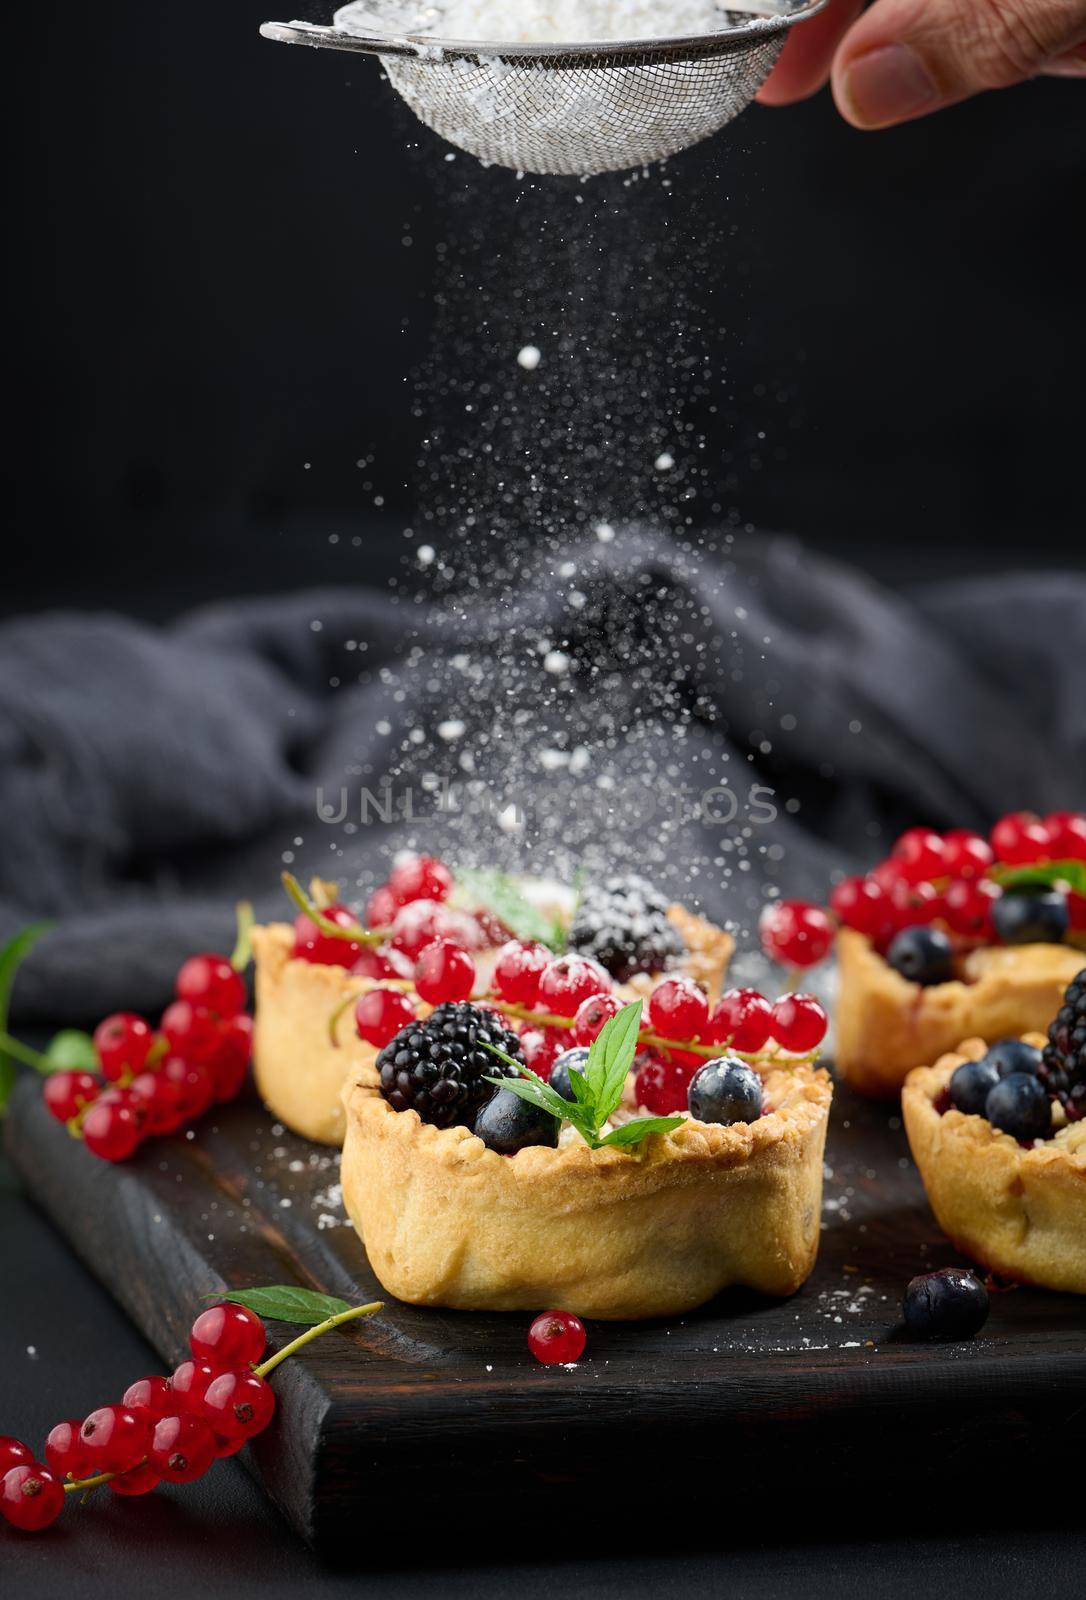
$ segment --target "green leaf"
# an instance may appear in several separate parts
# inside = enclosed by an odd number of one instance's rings
[[[578,1108],[572,1106],[541,1080],[498,1078],[486,1078],[487,1082],[494,1084],[497,1088],[508,1090],[527,1102],[551,1114],[559,1121],[569,1121],[581,1132],[584,1119],[578,1116]],[[591,1119],[587,1119],[587,1126],[592,1127]]]
[[[593,1098],[597,1129],[606,1121],[621,1099],[627,1076],[635,1058],[643,1005],[639,998],[623,1008],[608,1020],[592,1045],[585,1067],[585,1077]]]
[[[95,1072],[99,1071],[99,1061],[92,1037],[87,1033],[73,1029],[64,1029],[53,1036],[43,1053],[43,1070],[50,1072],[65,1070]]]
[[[611,1131],[599,1141],[602,1146],[627,1148],[641,1142],[650,1135],[658,1133],[664,1134],[681,1125],[685,1119],[680,1116],[666,1116],[635,1119],[621,1125]]]
[[[524,894],[516,879],[500,870],[457,869],[457,887],[462,888],[476,909],[489,909],[519,940],[542,943],[557,954],[565,950],[566,932],[563,924],[534,905]]]
[[[351,1309],[348,1303],[335,1297],[293,1285],[281,1285],[211,1293],[203,1297],[209,1300],[234,1302],[245,1306],[263,1319],[315,1326],[331,1317]]]
[[[990,869],[990,875],[1005,890],[1013,892],[1018,890],[1039,887],[1065,887],[1077,894],[1086,896],[1086,861],[1068,860],[1030,864],[1021,866],[1004,866],[997,864]]]
[[[7,1034],[11,990],[17,969],[38,939],[52,927],[50,923],[39,923],[27,927],[14,936],[0,952],[0,1033]],[[15,1076],[14,1063],[10,1055],[0,1047],[0,1115],[5,1110]]]

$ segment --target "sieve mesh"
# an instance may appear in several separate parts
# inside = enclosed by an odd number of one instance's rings
[[[404,32],[404,5],[370,0],[359,20],[337,17],[341,31],[268,23],[262,31],[270,38],[378,54],[390,81],[420,119],[445,139],[483,161],[533,173],[586,175],[650,164],[714,134],[749,104],[779,55],[789,26],[819,10],[824,0],[765,0],[769,16],[722,12],[720,32],[683,40],[665,39],[624,44],[514,46],[475,42],[445,42],[434,36]]]

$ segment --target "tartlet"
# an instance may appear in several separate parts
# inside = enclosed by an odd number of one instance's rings
[[[1056,1290],[1086,1294],[1086,1121],[1067,1122],[1053,1137],[1026,1147],[979,1116],[944,1107],[951,1076],[964,1062],[979,1060],[988,1049],[983,1039],[970,1038],[930,1066],[910,1071],[902,1095],[903,1116],[911,1148],[938,1224],[955,1246],[989,1271],[1011,1279]],[[1025,1033],[1026,1043],[1044,1045],[1043,1034]]]
[[[924,986],[908,981],[883,959],[865,935],[846,927],[836,936],[839,984],[835,1014],[835,1061],[838,1071],[858,1092],[887,1098],[898,1094],[908,1074],[956,1048],[961,1040],[977,1036],[998,1039],[1046,1029],[1059,1008],[1064,990],[1082,965],[1082,952],[1070,946],[1050,943],[978,947],[961,956],[956,980]]]
[[[336,1009],[367,986],[344,967],[311,963],[293,956],[294,931],[289,923],[275,923],[252,930],[256,996],[253,1059],[256,1087],[269,1110],[291,1130],[313,1140],[333,1145],[343,1144],[346,1125],[342,1094],[345,1082],[356,1080],[359,1069],[372,1064],[378,1052],[356,1035],[351,1007],[347,1005],[335,1025],[335,1044],[328,1024]],[[681,937],[685,953],[665,975],[683,973],[696,979],[713,998],[719,990],[735,943],[730,934],[676,903],[668,909],[668,919]],[[665,973],[635,976],[627,987],[629,994],[647,994]],[[486,982],[497,948],[475,956],[481,982]]]
[[[672,1132],[650,1136],[638,1153],[590,1148],[576,1136],[562,1139],[557,1149],[537,1146],[503,1157],[464,1126],[436,1129],[411,1110],[395,1112],[379,1091],[376,1072],[369,1064],[354,1072],[344,1096],[348,1129],[340,1168],[344,1202],[377,1276],[388,1292],[411,1303],[480,1310],[536,1310],[549,1303],[594,1319],[632,1319],[683,1313],[736,1283],[775,1297],[796,1292],[812,1270],[818,1249],[825,1135],[832,1090],[826,1072],[806,1064],[771,1065],[761,1072],[769,1111],[752,1124],[715,1125],[687,1119]]]

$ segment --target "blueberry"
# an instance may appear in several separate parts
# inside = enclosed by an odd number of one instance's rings
[[[1005,944],[1056,943],[1063,941],[1069,926],[1069,911],[1066,896],[1057,890],[1035,892],[1006,893],[993,903],[991,915],[996,934]]]
[[[708,1062],[695,1073],[689,1084],[688,1103],[691,1116],[702,1122],[719,1124],[750,1123],[761,1117],[763,1104],[762,1084],[757,1072],[746,1063],[736,1058],[727,1057]]]
[[[486,1146],[500,1154],[511,1155],[524,1148],[537,1145],[553,1147],[557,1146],[560,1124],[556,1117],[526,1101],[508,1089],[498,1089],[477,1114],[473,1130]]]
[[[945,1268],[914,1277],[910,1282],[905,1293],[903,1307],[905,1323],[910,1332],[919,1338],[952,1340],[972,1338],[980,1329],[988,1317],[989,1299],[985,1286],[969,1272],[958,1268]]]
[[[565,1051],[555,1059],[549,1080],[550,1087],[565,1100],[572,1102],[576,1100],[569,1074],[570,1067],[583,1074],[590,1051],[582,1046]]]
[[[932,985],[948,981],[954,977],[952,947],[946,934],[935,928],[918,926],[904,929],[896,935],[889,947],[887,960],[905,979],[923,985]]]
[[[1012,1073],[1023,1073],[1036,1076],[1042,1063],[1042,1050],[1015,1038],[1008,1038],[997,1042],[989,1048],[985,1059],[996,1067],[999,1078],[1005,1078]]]
[[[1014,1072],[1002,1080],[990,1091],[985,1104],[985,1115],[993,1126],[1024,1142],[1051,1136],[1052,1130],[1051,1107],[1047,1093],[1037,1078],[1026,1073]]]
[[[986,1057],[978,1061],[968,1062],[957,1068],[950,1080],[949,1092],[952,1105],[962,1113],[984,1116],[988,1093],[1001,1080],[997,1065]]]

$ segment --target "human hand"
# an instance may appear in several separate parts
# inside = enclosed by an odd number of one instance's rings
[[[1010,86],[1038,75],[1086,76],[1086,0],[877,0],[865,11],[862,0],[831,0],[822,12],[791,30],[779,60],[756,98],[766,105],[781,105],[807,98],[830,80],[837,107],[848,122],[860,129],[879,129],[917,118],[986,90]]]

